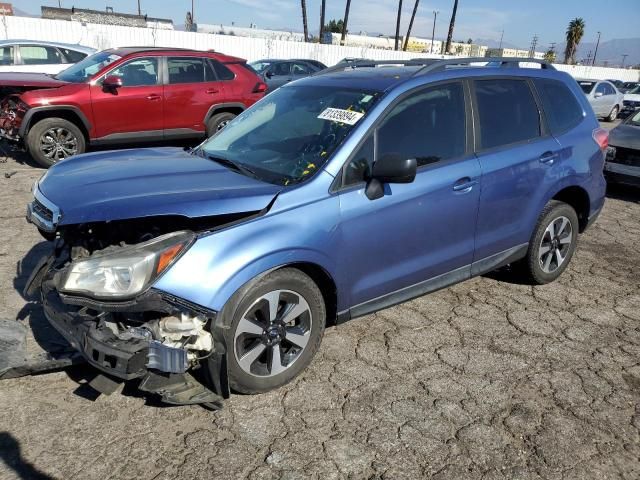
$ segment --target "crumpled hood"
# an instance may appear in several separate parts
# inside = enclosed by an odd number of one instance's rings
[[[624,100],[631,101],[640,102],[640,94],[624,94],[623,99]]]
[[[624,124],[622,124],[610,131],[609,140],[609,145],[613,146],[640,150],[640,127]]]
[[[41,193],[61,210],[61,218],[58,225],[69,225],[89,222],[118,220],[161,215],[179,215],[191,218],[258,211],[266,207],[282,187],[263,182],[235,172],[213,161],[186,152],[180,148],[147,148],[93,153],[71,157],[52,166],[37,184]]]
[[[53,78],[53,77],[43,73],[19,72],[0,72],[0,87],[4,87],[8,86],[15,87],[50,88],[66,85],[69,83],[64,81]]]

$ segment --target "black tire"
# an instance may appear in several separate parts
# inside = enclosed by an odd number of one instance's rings
[[[63,118],[51,117],[39,121],[31,127],[27,135],[27,144],[28,150],[33,159],[40,165],[47,168],[54,164],[58,161],[76,154],[80,154],[86,152],[86,140],[83,133],[77,125]],[[46,142],[45,138],[60,142],[64,149],[60,149],[53,153],[48,155],[49,152],[44,151],[43,146]],[[54,130],[60,130],[55,138],[50,133]]]
[[[226,125],[237,116],[233,113],[229,112],[223,112],[218,114],[214,115],[207,121],[206,128],[207,137],[210,137],[215,134],[219,131],[223,129]]]
[[[571,206],[563,202],[552,200],[544,208],[539,218],[531,238],[526,256],[516,266],[521,274],[528,283],[536,285],[546,284],[555,280],[562,274],[569,264],[577,246],[577,239],[579,231],[579,224],[577,214]],[[556,240],[551,238],[547,230],[553,222],[557,231],[562,224],[563,218],[568,220],[571,235],[569,243],[563,244],[560,240],[555,244],[548,240]],[[561,263],[558,260],[558,256],[552,253],[542,256],[541,252],[549,246],[549,252],[555,251],[552,245],[558,245],[557,250],[563,254]],[[544,269],[550,254],[551,260],[549,266]],[[562,237],[563,231],[559,231],[558,237]],[[567,241],[568,237],[564,236],[561,240]],[[546,242],[543,246],[543,237]]]
[[[614,106],[608,117],[605,119],[609,122],[614,122],[617,118],[619,112],[619,108],[616,104],[616,106]]]
[[[229,385],[234,391],[247,394],[261,393],[284,386],[302,372],[309,364],[320,346],[326,323],[326,310],[322,293],[313,280],[300,270],[293,268],[284,268],[273,272],[246,285],[233,296],[221,312],[223,323],[230,326],[225,331]],[[255,306],[264,305],[269,312],[268,303],[263,297],[280,290],[276,320],[268,328],[284,328],[281,340],[274,340],[274,344],[267,343],[273,339],[265,329],[259,337],[256,333],[247,334],[241,333],[240,321],[246,318],[261,319],[249,313],[253,308],[258,313],[264,314],[264,310]],[[289,293],[302,296],[308,307],[308,312],[294,318],[291,324],[278,324],[279,321],[287,318],[286,312],[292,311],[295,304],[288,304],[286,297]],[[300,332],[305,331],[306,343],[297,354],[298,346],[287,341],[288,328]],[[283,366],[289,360],[290,364],[280,373],[271,372],[272,353],[275,343],[279,344],[276,350],[280,353],[278,365]],[[238,358],[246,359],[256,348],[262,352],[250,365],[250,370],[255,367],[257,372],[247,371],[241,366]],[[296,322],[304,323],[309,328],[300,327]],[[297,305],[304,305],[301,301]]]

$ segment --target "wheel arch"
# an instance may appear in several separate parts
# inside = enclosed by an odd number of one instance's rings
[[[20,127],[19,133],[22,138],[25,138],[31,128],[40,121],[49,118],[62,118],[71,122],[80,129],[88,143],[90,139],[89,133],[91,129],[91,125],[84,114],[77,107],[71,106],[44,106],[42,107],[35,107],[28,110]]]
[[[227,103],[212,105],[207,112],[204,119],[205,125],[209,120],[210,118],[219,113],[229,112],[238,115],[246,109],[245,105],[239,102],[235,102],[231,103]]]
[[[591,201],[588,192],[582,187],[575,185],[571,185],[561,189],[552,196],[550,200],[557,200],[568,204],[575,210],[578,217],[579,225],[579,232],[582,233],[588,225]]]

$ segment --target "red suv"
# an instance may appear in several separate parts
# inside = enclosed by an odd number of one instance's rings
[[[55,76],[25,73],[0,73],[0,92],[7,95],[0,105],[0,135],[9,140],[23,144],[38,163],[47,167],[60,160],[85,151],[89,145],[119,145],[133,142],[204,138],[223,128],[229,121],[264,95],[266,86],[244,60],[214,52],[148,47],[127,47],[102,51],[90,56]]]

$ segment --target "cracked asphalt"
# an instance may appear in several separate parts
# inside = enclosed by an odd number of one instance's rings
[[[55,373],[0,381],[0,479],[35,478],[78,479],[269,478],[363,479],[582,479],[640,479],[640,191],[614,189],[597,224],[580,238],[578,250],[567,272],[555,283],[537,288],[510,282],[504,272],[478,278],[326,331],[319,354],[301,377],[282,389],[257,396],[235,395],[215,414],[196,406],[164,408],[130,388],[109,396],[93,397],[85,382],[92,376],[90,368],[79,366]],[[23,214],[32,183],[43,171],[18,162],[26,157],[17,154],[0,164],[0,225],[0,317],[27,324],[42,316],[39,304],[27,303],[17,292],[44,246],[36,230],[25,223]],[[1,174],[17,170],[9,180]],[[23,272],[15,266],[24,259]]]

